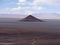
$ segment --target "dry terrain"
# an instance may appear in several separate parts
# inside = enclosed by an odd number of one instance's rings
[[[34,29],[32,30],[33,29],[28,29],[14,28],[9,28],[3,27],[5,28],[1,27],[0,28],[0,45],[4,44],[9,45],[60,45],[60,34],[59,33],[55,33],[50,31],[51,32],[48,32],[44,31],[46,32],[42,31],[42,29],[38,29],[41,31],[34,31]],[[37,30],[36,28],[35,30]]]

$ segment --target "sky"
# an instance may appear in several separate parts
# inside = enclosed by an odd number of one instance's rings
[[[56,14],[54,13],[59,14],[60,14],[60,0],[0,0],[0,14],[29,14],[42,13],[53,13]],[[51,15],[53,16],[55,15]],[[47,14],[47,16],[48,16],[48,15]],[[57,17],[58,17],[58,16],[57,15]]]

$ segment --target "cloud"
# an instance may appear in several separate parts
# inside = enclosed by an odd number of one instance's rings
[[[26,0],[17,0],[21,3],[27,2],[26,1]]]
[[[42,4],[49,5],[60,6],[60,0],[34,0],[31,2],[30,2],[26,0],[18,0],[18,4],[24,3],[23,4],[29,3],[27,4],[31,5],[35,5],[36,6]]]
[[[28,1],[24,0],[18,0],[18,3],[16,4],[24,4]]]
[[[18,7],[14,8],[5,8],[1,10],[0,9],[0,14],[19,14],[20,12],[21,7]]]
[[[45,19],[60,19],[60,14],[52,13],[38,13],[40,14],[34,14],[34,16],[38,17],[36,18]]]
[[[33,6],[32,8],[35,10],[42,10],[45,9],[41,6]]]
[[[11,14],[27,14],[32,13],[36,13],[34,10],[38,11],[36,10],[42,10],[44,8],[40,6],[35,6],[31,7],[27,6],[25,7],[17,6],[19,7],[11,8],[5,8],[2,10],[0,10],[0,15],[1,13],[4,14],[8,14],[6,13]]]
[[[8,9],[11,11],[17,11],[21,10],[21,9],[20,5],[19,7]]]
[[[44,11],[47,11],[47,8],[46,7],[44,7],[45,5],[55,5],[55,6],[58,5],[59,6],[60,5],[60,0],[33,0],[32,2],[31,1],[27,1],[27,0],[18,0],[18,2],[17,2],[17,6],[15,6],[16,4],[14,3],[15,4],[14,7],[12,6],[12,8],[10,7],[9,8],[4,8],[4,9],[0,10],[0,13],[22,13],[23,14],[24,13],[24,14],[27,14],[28,13],[31,12],[31,13],[35,13],[40,11],[41,12],[42,11],[44,12]],[[44,6],[42,4],[44,4]],[[46,10],[44,10],[46,8]],[[44,11],[43,10],[44,10]],[[49,11],[48,12],[49,12]]]
[[[43,10],[44,8],[45,7],[39,6],[37,5],[39,4],[35,5],[32,3],[35,1],[37,0],[35,0],[32,2],[30,2],[26,0],[18,0],[18,4],[17,2],[18,6],[24,6],[21,8],[26,9],[32,10],[30,9],[35,10]]]
[[[11,8],[5,8],[1,10],[0,9],[0,14],[28,14],[30,12],[34,12],[30,10],[30,7],[25,7],[17,6],[19,7]]]
[[[42,4],[51,5],[55,5],[56,7],[56,5],[60,6],[60,0],[34,0],[33,3],[35,5]]]

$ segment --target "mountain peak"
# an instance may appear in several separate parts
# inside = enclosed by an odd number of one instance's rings
[[[42,20],[38,19],[35,17],[31,15],[28,16],[21,20],[21,21],[28,22],[38,22],[36,21],[42,22]]]

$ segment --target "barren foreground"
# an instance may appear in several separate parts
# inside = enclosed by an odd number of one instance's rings
[[[33,30],[29,29],[25,29],[17,28],[9,28],[3,27],[5,28],[1,27],[0,30],[0,45],[4,44],[5,45],[60,45],[60,34],[55,32],[56,33],[49,31],[51,32],[42,31],[42,29],[38,29],[41,31],[33,31],[34,29]],[[35,30],[37,30],[36,28]],[[44,28],[44,30],[45,30],[45,29]]]

